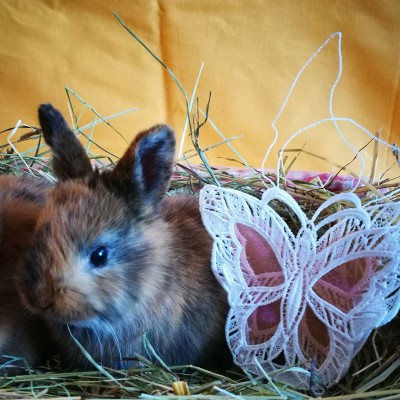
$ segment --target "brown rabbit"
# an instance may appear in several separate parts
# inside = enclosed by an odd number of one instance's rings
[[[92,168],[84,149],[57,110],[49,104],[39,107],[39,118],[44,137],[53,152],[53,166],[59,182],[51,193],[39,216],[34,239],[18,282],[22,300],[28,309],[46,318],[60,347],[67,369],[91,368],[91,364],[76,344],[80,343],[98,364],[110,367],[127,366],[137,353],[157,361],[157,357],[144,344],[144,333],[160,358],[167,364],[191,364],[206,365],[220,362],[229,357],[224,332],[227,309],[226,295],[212,274],[210,264],[212,243],[202,224],[197,200],[192,196],[165,196],[172,174],[175,150],[175,137],[170,127],[160,125],[138,135],[113,170],[100,173]]]
[[[21,265],[23,256],[31,241],[33,232],[38,215],[45,202],[50,186],[46,181],[29,176],[2,176],[0,178],[0,369],[1,373],[21,373],[26,362],[31,365],[44,361],[50,347],[49,334],[43,322],[39,316],[31,314],[22,306],[14,281],[14,277]],[[26,360],[17,360],[13,357],[22,357]]]

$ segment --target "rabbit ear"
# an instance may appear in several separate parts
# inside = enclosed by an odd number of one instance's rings
[[[130,199],[145,212],[154,212],[157,208],[158,204],[168,190],[172,174],[175,155],[175,138],[173,130],[165,125],[157,125],[149,130],[141,133],[136,137],[116,166],[112,174],[113,185],[129,199]]]
[[[90,174],[92,171],[91,163],[83,147],[70,128],[61,113],[50,104],[42,104],[38,110],[39,119],[45,141],[49,145],[52,150],[53,156],[53,166],[56,176],[61,180],[65,180],[84,177]]]

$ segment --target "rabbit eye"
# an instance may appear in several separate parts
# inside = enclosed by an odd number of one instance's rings
[[[108,251],[106,247],[104,246],[100,246],[94,250],[91,254],[90,259],[92,266],[98,268],[98,267],[102,267],[107,263],[108,259]]]

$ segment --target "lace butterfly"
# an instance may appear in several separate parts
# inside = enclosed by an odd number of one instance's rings
[[[312,217],[308,218],[288,193],[276,187],[266,190],[261,200],[238,191],[208,185],[203,188],[200,195],[200,205],[204,224],[213,239],[212,267],[219,281],[227,292],[230,308],[226,328],[226,336],[236,364],[258,375],[260,366],[268,371],[278,371],[273,378],[301,389],[309,389],[310,377],[298,369],[284,369],[297,364],[309,369],[313,359],[319,380],[327,386],[339,381],[373,329],[390,321],[400,308],[399,245],[400,241],[398,222],[400,214],[400,205],[392,203],[363,206],[356,194],[348,193],[335,195],[319,207]],[[283,206],[292,217],[290,223],[278,213]]]

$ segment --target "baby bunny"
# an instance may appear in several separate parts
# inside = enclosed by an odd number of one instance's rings
[[[49,104],[39,107],[39,118],[45,140],[53,151],[53,167],[59,181],[40,213],[35,230],[33,242],[18,280],[19,289],[23,303],[29,310],[47,319],[67,369],[92,368],[91,364],[75,342],[80,343],[97,363],[114,368],[129,365],[138,353],[154,360],[158,359],[144,344],[144,334],[160,358],[167,364],[185,364],[210,365],[226,359],[228,352],[224,334],[227,306],[225,294],[213,275],[210,266],[212,241],[202,225],[197,199],[190,196],[165,196],[172,174],[175,150],[174,134],[169,127],[160,125],[139,134],[113,169],[101,173],[93,168],[83,148],[59,112]]]
[[[22,373],[25,363],[22,359],[18,360],[13,357],[22,357],[30,364],[36,364],[44,361],[50,348],[49,343],[49,334],[41,318],[26,311],[21,302],[13,279],[20,269],[24,253],[32,240],[34,227],[39,213],[45,202],[50,186],[46,181],[29,176],[9,176],[1,175],[0,180],[0,372],[9,374]]]

